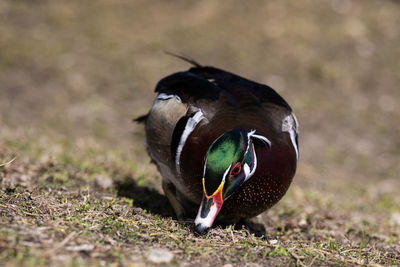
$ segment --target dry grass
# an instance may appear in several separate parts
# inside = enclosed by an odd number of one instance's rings
[[[229,1],[223,3],[205,0],[192,3],[181,1],[112,1],[100,0],[95,2],[38,0],[34,1],[5,0],[0,5],[0,262],[9,265],[104,265],[121,266],[154,264],[163,260],[171,265],[327,265],[400,265],[400,178],[400,124],[400,92],[399,1],[344,1],[332,0],[299,2],[287,1]],[[300,164],[293,184],[285,198],[276,206],[255,220],[267,229],[266,236],[260,237],[239,226],[218,226],[205,236],[194,236],[191,223],[173,220],[170,207],[160,190],[160,177],[144,152],[142,127],[131,123],[131,119],[146,112],[154,97],[152,90],[158,79],[172,72],[187,69],[186,64],[163,54],[165,50],[185,53],[202,63],[220,67],[275,87],[294,108],[300,122]]]

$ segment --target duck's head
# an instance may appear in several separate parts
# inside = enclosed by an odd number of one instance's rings
[[[240,186],[254,174],[257,166],[257,160],[253,142],[253,138],[261,139],[270,146],[270,141],[266,138],[260,135],[256,135],[254,130],[249,132],[242,129],[234,129],[223,134],[212,143],[207,152],[205,158],[203,177],[202,183],[203,185],[203,197],[195,222],[195,228],[197,232],[202,233],[206,232],[212,225],[220,210],[225,200],[229,198]]]

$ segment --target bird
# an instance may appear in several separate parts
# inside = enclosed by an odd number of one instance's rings
[[[298,136],[298,122],[294,113],[288,103],[272,88],[218,68],[201,65],[192,59],[184,56],[177,56],[192,64],[189,70],[174,73],[163,78],[156,84],[155,91],[157,95],[149,112],[135,120],[145,124],[145,140],[147,153],[156,165],[162,177],[162,188],[178,219],[187,218],[194,218],[194,231],[201,234],[206,233],[213,225],[215,221],[232,221],[245,220],[258,215],[275,205],[286,193],[294,177],[299,157]]]

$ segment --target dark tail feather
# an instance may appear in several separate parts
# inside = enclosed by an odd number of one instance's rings
[[[148,117],[148,114],[144,114],[146,115],[142,115],[134,119],[133,118],[133,122],[141,123],[145,123]]]
[[[165,54],[170,55],[176,57],[193,65],[194,66],[198,67],[202,67],[202,65],[197,62],[192,58],[188,56],[184,55],[181,54],[181,55],[173,53],[168,51],[164,51]]]

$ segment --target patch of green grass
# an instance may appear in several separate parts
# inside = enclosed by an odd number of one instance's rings
[[[268,256],[274,257],[275,256],[289,256],[289,254],[286,249],[285,247],[277,246],[269,253],[268,252]]]

